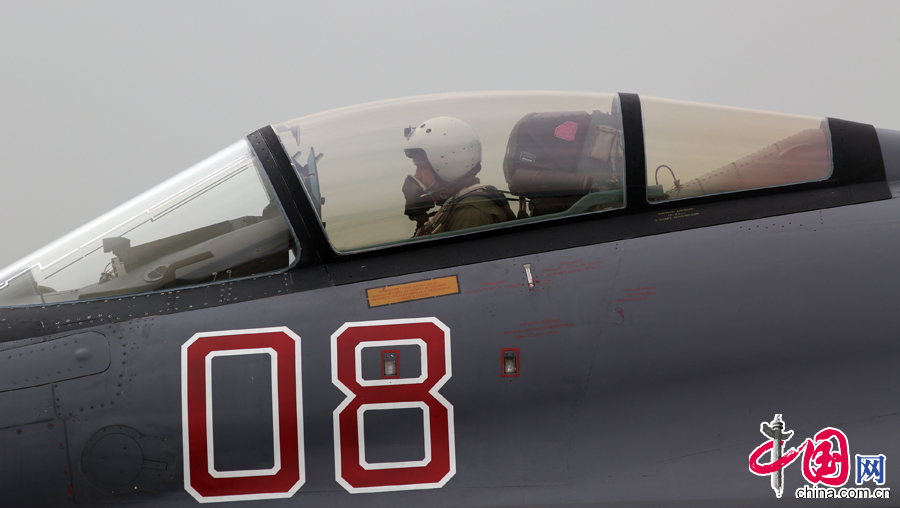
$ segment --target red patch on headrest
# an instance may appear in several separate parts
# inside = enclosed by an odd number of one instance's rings
[[[557,127],[555,131],[555,137],[566,140],[570,141],[574,140],[576,132],[578,127],[577,123],[569,121],[566,122]]]

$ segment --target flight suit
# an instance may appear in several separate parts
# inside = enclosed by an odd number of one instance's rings
[[[505,197],[497,188],[489,185],[474,185],[461,190],[446,202],[438,211],[423,227],[417,236],[455,231],[513,220],[515,216],[511,210]]]

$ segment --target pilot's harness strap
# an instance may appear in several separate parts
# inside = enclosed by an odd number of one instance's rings
[[[515,215],[511,210],[504,194],[495,187],[491,185],[477,184],[463,189],[444,203],[442,207],[435,214],[422,228],[416,236],[420,236],[443,232],[443,226],[451,217],[457,204],[465,198],[476,196],[482,196],[489,199],[499,206],[504,211],[506,216],[504,220],[515,220]]]

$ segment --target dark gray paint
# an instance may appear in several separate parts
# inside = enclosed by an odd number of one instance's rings
[[[0,356],[0,392],[20,389],[67,380],[99,373],[104,371],[110,366],[110,356],[109,343],[103,335],[95,332],[87,332],[73,335],[52,341],[24,346],[3,352]]]
[[[0,491],[3,495],[0,501],[5,506],[39,507],[63,506],[70,505],[74,499],[69,495],[68,486],[72,473],[66,457],[66,439],[65,424],[60,421],[45,421],[26,425],[20,425],[0,429],[0,448],[2,455],[0,462]]]
[[[213,358],[211,364],[213,428],[214,442],[214,463],[216,471],[228,471],[272,468],[274,464],[274,446],[272,412],[271,356],[267,354],[251,354],[236,356],[222,356]]]
[[[423,460],[425,456],[423,420],[423,411],[418,408],[405,408],[407,409],[373,410],[364,412],[365,460],[369,463],[380,463]]]
[[[302,337],[307,482],[292,499],[266,501],[265,506],[327,505],[332,506],[486,506],[507,504],[541,506],[636,500],[716,499],[721,504],[776,503],[767,479],[754,476],[746,469],[747,454],[763,440],[757,426],[778,411],[800,437],[832,424],[847,431],[854,449],[900,457],[900,440],[895,436],[900,352],[893,340],[900,326],[892,297],[899,282],[891,258],[900,247],[895,200],[655,236],[393,278],[387,284],[458,274],[462,295],[369,309],[362,283],[109,326],[109,332],[141,347],[129,351],[128,370],[137,374],[115,407],[97,408],[70,422],[67,436],[76,457],[97,428],[122,424],[165,439],[180,457],[180,345],[197,332],[285,325]],[[424,491],[350,495],[334,482],[332,412],[344,397],[331,383],[329,336],[345,322],[434,315],[451,329],[454,374],[441,391],[456,410],[457,474],[444,488]],[[193,506],[197,503],[182,489],[180,472],[153,495],[132,493],[128,501]],[[80,473],[73,476],[76,498],[97,506],[114,505],[118,498],[99,494]],[[520,378],[500,377],[500,349],[519,346],[523,370]],[[558,333],[528,337],[521,323],[558,320]],[[619,302],[626,288],[655,287],[645,301]],[[530,263],[539,283],[534,291],[525,290],[523,263]],[[793,466],[784,475],[788,495],[803,483]],[[485,284],[502,280],[502,289],[487,291]],[[614,321],[616,307],[625,313],[621,325]]]
[[[53,389],[51,384],[37,387],[0,393],[0,428],[5,428],[17,425],[22,425],[36,422],[53,420],[56,416],[53,395]]]
[[[127,344],[124,336],[111,327],[97,327],[93,333],[102,334],[109,343],[109,367],[99,374],[57,382],[52,384],[57,415],[62,418],[76,418],[94,411],[113,407],[125,396],[128,383],[141,373],[129,368],[128,355],[132,352],[140,350],[140,336],[132,338],[131,344]],[[132,326],[123,327],[129,332],[138,330]],[[67,335],[56,340],[68,340]]]
[[[89,438],[80,456],[80,470],[84,477],[96,491],[108,495],[132,494],[136,492],[154,493],[159,491],[162,484],[171,482],[177,471],[175,455],[166,452],[166,440],[144,435],[132,428],[120,425],[112,425],[100,429]]]
[[[831,424],[847,431],[854,451],[900,456],[897,426],[900,349],[893,340],[900,331],[900,318],[894,310],[898,274],[891,259],[900,246],[897,200],[891,200],[545,253],[393,278],[386,285],[457,274],[462,294],[370,309],[365,298],[366,284],[354,284],[101,327],[108,336],[122,335],[129,345],[128,371],[137,374],[115,407],[97,408],[67,422],[67,437],[75,460],[98,427],[125,425],[166,440],[170,450],[180,457],[180,345],[197,332],[287,325],[302,338],[307,482],[292,499],[262,502],[265,506],[561,506],[632,501],[714,500],[716,505],[776,504],[767,478],[755,477],[746,468],[747,455],[764,439],[757,427],[778,411],[801,438]],[[451,329],[454,374],[441,391],[456,409],[457,475],[441,490],[349,495],[334,480],[332,413],[344,397],[331,383],[329,336],[345,322],[434,315]],[[127,501],[195,507],[196,502],[182,489],[180,471],[154,494],[130,493]],[[78,471],[73,477],[75,498],[92,506],[112,506],[119,498],[100,494]],[[500,350],[505,347],[520,347],[523,374],[518,378],[500,377]],[[620,301],[628,288],[653,287],[646,300]],[[803,484],[795,464],[785,474],[787,495]],[[534,320],[570,326],[521,333]],[[527,291],[523,263],[530,263],[539,285]]]

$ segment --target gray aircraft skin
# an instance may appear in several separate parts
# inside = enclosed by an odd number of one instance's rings
[[[895,468],[882,468],[884,483],[856,483],[856,454],[900,460],[900,274],[896,263],[900,241],[900,184],[900,132],[829,118],[831,174],[817,181],[648,204],[641,97],[619,93],[624,139],[624,206],[616,209],[343,253],[334,249],[277,129],[267,126],[246,138],[264,168],[299,252],[290,267],[193,285],[162,285],[151,291],[95,293],[90,298],[0,306],[0,506],[192,507],[204,502],[270,507],[432,507],[743,506],[809,504],[794,493],[811,482],[803,477],[804,442],[832,444],[847,456],[848,488],[892,488]],[[779,499],[772,475],[750,472],[751,453],[772,439],[760,432],[778,416],[793,435],[782,449],[799,448],[799,456],[781,471]],[[813,505],[896,506],[890,499],[812,500]],[[424,296],[403,296],[381,305],[376,292],[423,286]],[[385,354],[398,354],[399,376],[385,375]],[[827,440],[814,437],[825,428],[838,429],[847,441]],[[182,269],[214,255],[202,252],[175,268]],[[758,464],[772,461],[766,450]]]

